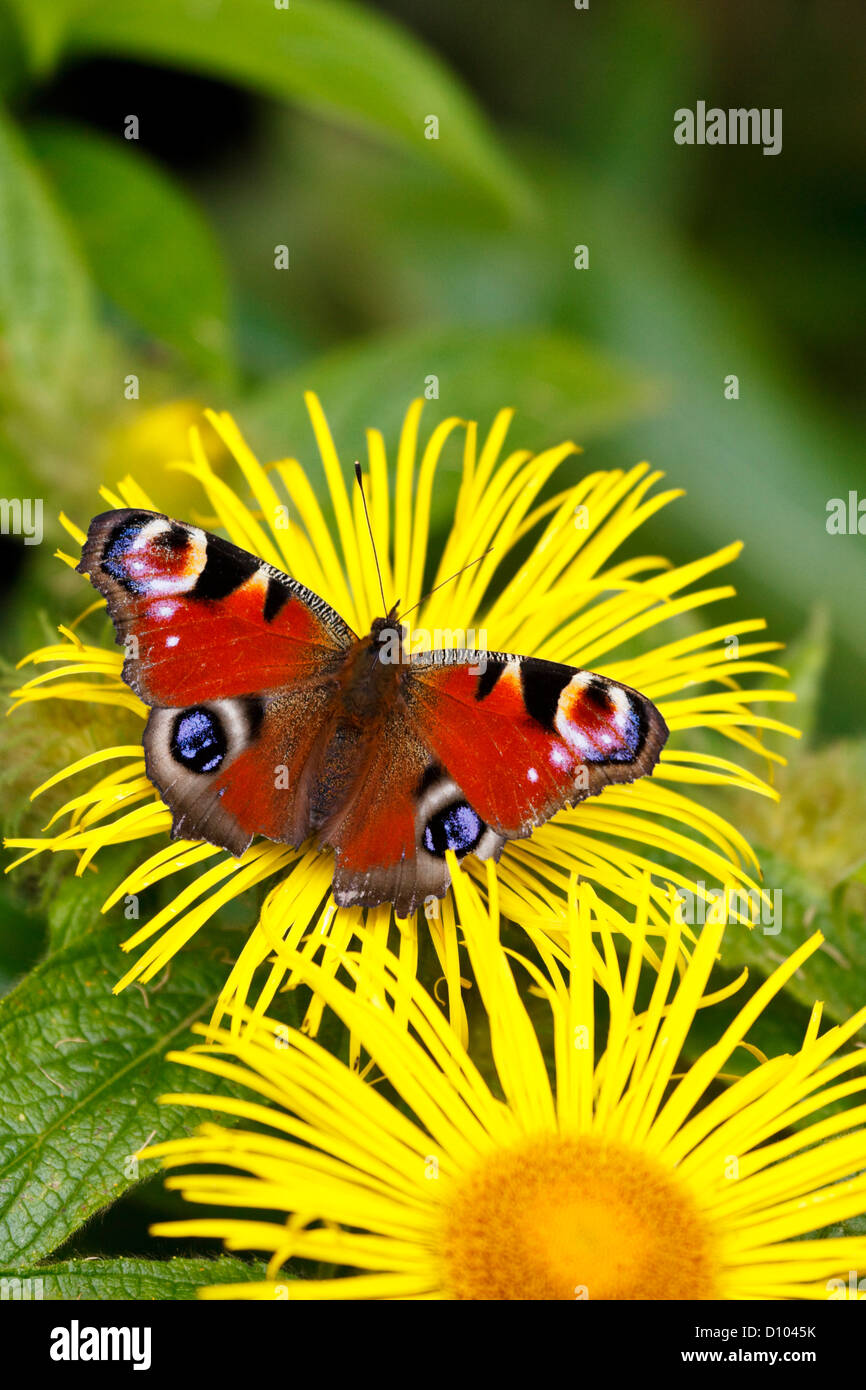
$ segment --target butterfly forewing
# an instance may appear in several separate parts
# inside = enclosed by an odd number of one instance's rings
[[[205,839],[240,854],[258,832],[288,843],[301,843],[310,831],[302,793],[304,773],[324,725],[340,665],[356,636],[333,609],[295,580],[225,540],[161,514],[138,510],[115,510],[93,519],[78,567],[105,597],[124,656],[123,678],[152,709],[143,738],[147,773],[173,814],[173,835]]]
[[[559,663],[508,654],[456,651],[421,654],[414,657],[409,716],[436,756],[459,785],[474,810],[500,834],[509,838],[528,834],[558,810],[602,791],[608,784],[628,782],[652,772],[669,731],[654,704],[637,691],[605,677]]]

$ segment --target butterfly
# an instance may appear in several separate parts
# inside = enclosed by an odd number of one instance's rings
[[[334,851],[333,895],[337,905],[370,907],[390,901],[401,918],[446,893],[451,881],[445,852],[497,860],[507,840],[526,837],[564,806],[652,772],[669,731],[652,701],[617,681],[552,661],[503,653],[461,649],[408,653],[396,604],[362,638],[318,595],[281,571],[214,534],[153,511],[120,509],[94,517],[77,567],[106,599],[118,643],[124,648],[123,680],[150,708],[143,738],[146,774],[173,815],[172,836],[209,842],[240,856],[256,835],[298,847],[310,837]]]

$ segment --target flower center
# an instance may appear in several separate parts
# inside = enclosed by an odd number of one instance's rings
[[[686,1190],[650,1155],[591,1136],[567,1137],[552,1134],[491,1156],[461,1180],[447,1209],[443,1241],[444,1279],[447,1292],[456,1299],[495,1300],[644,1300],[706,1299],[715,1296],[713,1245],[706,1222]]]

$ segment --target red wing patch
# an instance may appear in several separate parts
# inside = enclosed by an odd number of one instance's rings
[[[332,671],[355,636],[341,618],[310,590],[235,546],[204,531],[151,512],[118,509],[93,519],[78,568],[106,598],[118,642],[126,651],[123,678],[147,704],[176,707],[191,703],[256,693],[312,682]]]
[[[402,709],[395,705],[376,737],[358,740],[359,761],[337,746],[335,756],[341,763],[340,777],[347,775],[353,790],[344,798],[337,789],[337,809],[319,828],[319,839],[337,850],[333,887],[335,901],[342,906],[372,906],[391,901],[399,918],[407,916],[427,900],[443,897],[451,881],[445,851],[452,849],[461,857],[470,851],[481,858],[498,857],[503,841],[472,811],[461,791],[415,735]],[[332,774],[326,759],[317,773],[330,782]],[[320,793],[314,786],[311,799],[315,808]]]
[[[425,655],[414,659],[409,698],[411,721],[483,820],[504,836],[524,835],[564,806],[598,793],[609,783],[628,782],[652,772],[668,731],[656,707],[636,691],[597,675],[553,662],[495,654],[454,652]]]

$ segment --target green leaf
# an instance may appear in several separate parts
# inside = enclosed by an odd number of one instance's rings
[[[250,1263],[237,1258],[224,1256],[216,1259],[173,1258],[164,1260],[152,1260],[140,1258],[74,1259],[50,1265],[29,1265],[18,1268],[0,1268],[0,1297],[6,1299],[91,1301],[98,1300],[194,1300],[200,1288],[217,1284],[251,1282],[266,1279],[266,1266],[259,1262]]]
[[[372,9],[338,0],[291,0],[290,8],[277,8],[271,0],[223,0],[219,5],[180,3],[176,0],[148,0],[147,4],[118,5],[115,0],[83,5],[70,19],[65,42],[72,51],[123,54],[211,74],[281,99],[299,103],[324,116],[385,138],[485,189],[497,204],[522,206],[528,197],[525,186],[467,93],[448,70],[411,35]],[[439,139],[425,138],[425,123],[431,115],[439,120]]]
[[[383,337],[339,350],[291,374],[276,378],[238,410],[239,417],[259,451],[278,457],[300,448],[312,436],[301,393],[306,387],[318,392],[337,444],[356,451],[363,448],[364,428],[375,425],[393,442],[411,399],[424,395],[428,378],[437,377],[439,397],[425,406],[424,429],[450,414],[476,420],[484,431],[502,406],[514,406],[518,412],[509,435],[509,446],[543,447],[571,437],[582,443],[652,409],[657,398],[653,384],[569,335],[510,329],[482,330],[448,326]]]
[[[171,963],[162,982],[146,991],[132,986],[119,996],[111,992],[122,966],[116,927],[93,932],[43,961],[0,1005],[0,1264],[11,1267],[44,1259],[87,1220],[139,1180],[136,1152],[148,1142],[192,1131],[201,1115],[155,1103],[159,1093],[188,1087],[185,1069],[162,1060],[168,1048],[187,1044],[192,1023],[209,1017],[227,967],[202,947],[189,947]]]
[[[781,800],[777,803],[742,792],[726,800],[726,814],[773,869],[765,870],[767,881],[777,887],[793,885],[794,897],[806,897],[808,906],[827,907],[830,894],[845,886],[865,857],[862,828],[866,820],[866,738],[838,740],[814,750],[795,745],[786,767],[780,769],[773,782]],[[783,880],[773,879],[778,865]],[[800,666],[797,683],[802,687]]]
[[[94,325],[92,295],[84,264],[36,168],[11,122],[0,111],[0,330],[5,370],[13,393],[26,399],[34,411],[54,411],[58,401],[79,378],[93,351]]]
[[[83,0],[8,0],[9,9],[15,13],[21,33],[21,39],[26,46],[30,69],[36,74],[43,75],[49,72],[56,58],[63,33],[68,23],[70,14],[81,6]]]
[[[770,1057],[798,1052],[802,1044],[809,1018],[810,1009],[783,991],[758,1017],[744,1039]],[[751,966],[748,978],[731,998],[696,1012],[683,1047],[683,1056],[691,1065],[716,1044],[735,1017],[760,986],[765,972]],[[743,1047],[737,1047],[723,1065],[724,1075],[744,1075],[754,1070],[759,1064],[757,1059]],[[741,974],[740,968],[715,968],[706,992],[725,987]],[[727,939],[723,947],[724,959],[728,956]],[[731,926],[729,933],[747,929]],[[812,1123],[814,1118],[810,1116],[803,1123]],[[764,964],[775,966],[778,962]]]
[[[82,876],[67,875],[62,878],[52,894],[46,913],[49,930],[49,950],[56,951],[73,944],[91,933],[95,923],[99,923],[102,906],[110,891],[109,885],[122,882],[140,855],[140,847],[131,844],[110,848],[100,859],[99,872],[91,871]],[[122,901],[116,910],[116,916],[124,911],[125,905]]]
[[[727,968],[745,964],[765,977],[818,930],[824,935],[825,944],[808,958],[786,985],[786,995],[809,1010],[817,1000],[823,1001],[826,1023],[846,1020],[865,1004],[863,982],[866,973],[866,921],[861,913],[845,905],[844,898],[829,898],[825,889],[816,886],[781,857],[761,847],[756,847],[763,870],[763,887],[775,902],[774,921],[749,927],[732,925],[726,931],[720,957]]]
[[[14,13],[8,0],[0,0],[0,94],[3,100],[10,100],[27,83],[27,68],[26,39],[21,22]]]
[[[827,608],[823,605],[814,605],[807,626],[789,647],[781,659],[790,676],[789,686],[797,696],[795,723],[802,733],[804,747],[809,745],[821,726],[823,684],[830,651],[830,635]]]
[[[38,128],[30,139],[73,223],[99,288],[138,325],[178,350],[198,368],[209,373],[223,366],[227,352],[227,291],[225,271],[216,241],[204,217],[183,191],[142,154],[134,142],[112,141],[69,126],[50,125]]]
[[[0,887],[0,994],[6,993],[28,969],[34,965],[42,951],[45,935],[44,924],[25,902],[20,894],[16,894],[13,884],[7,879]]]

